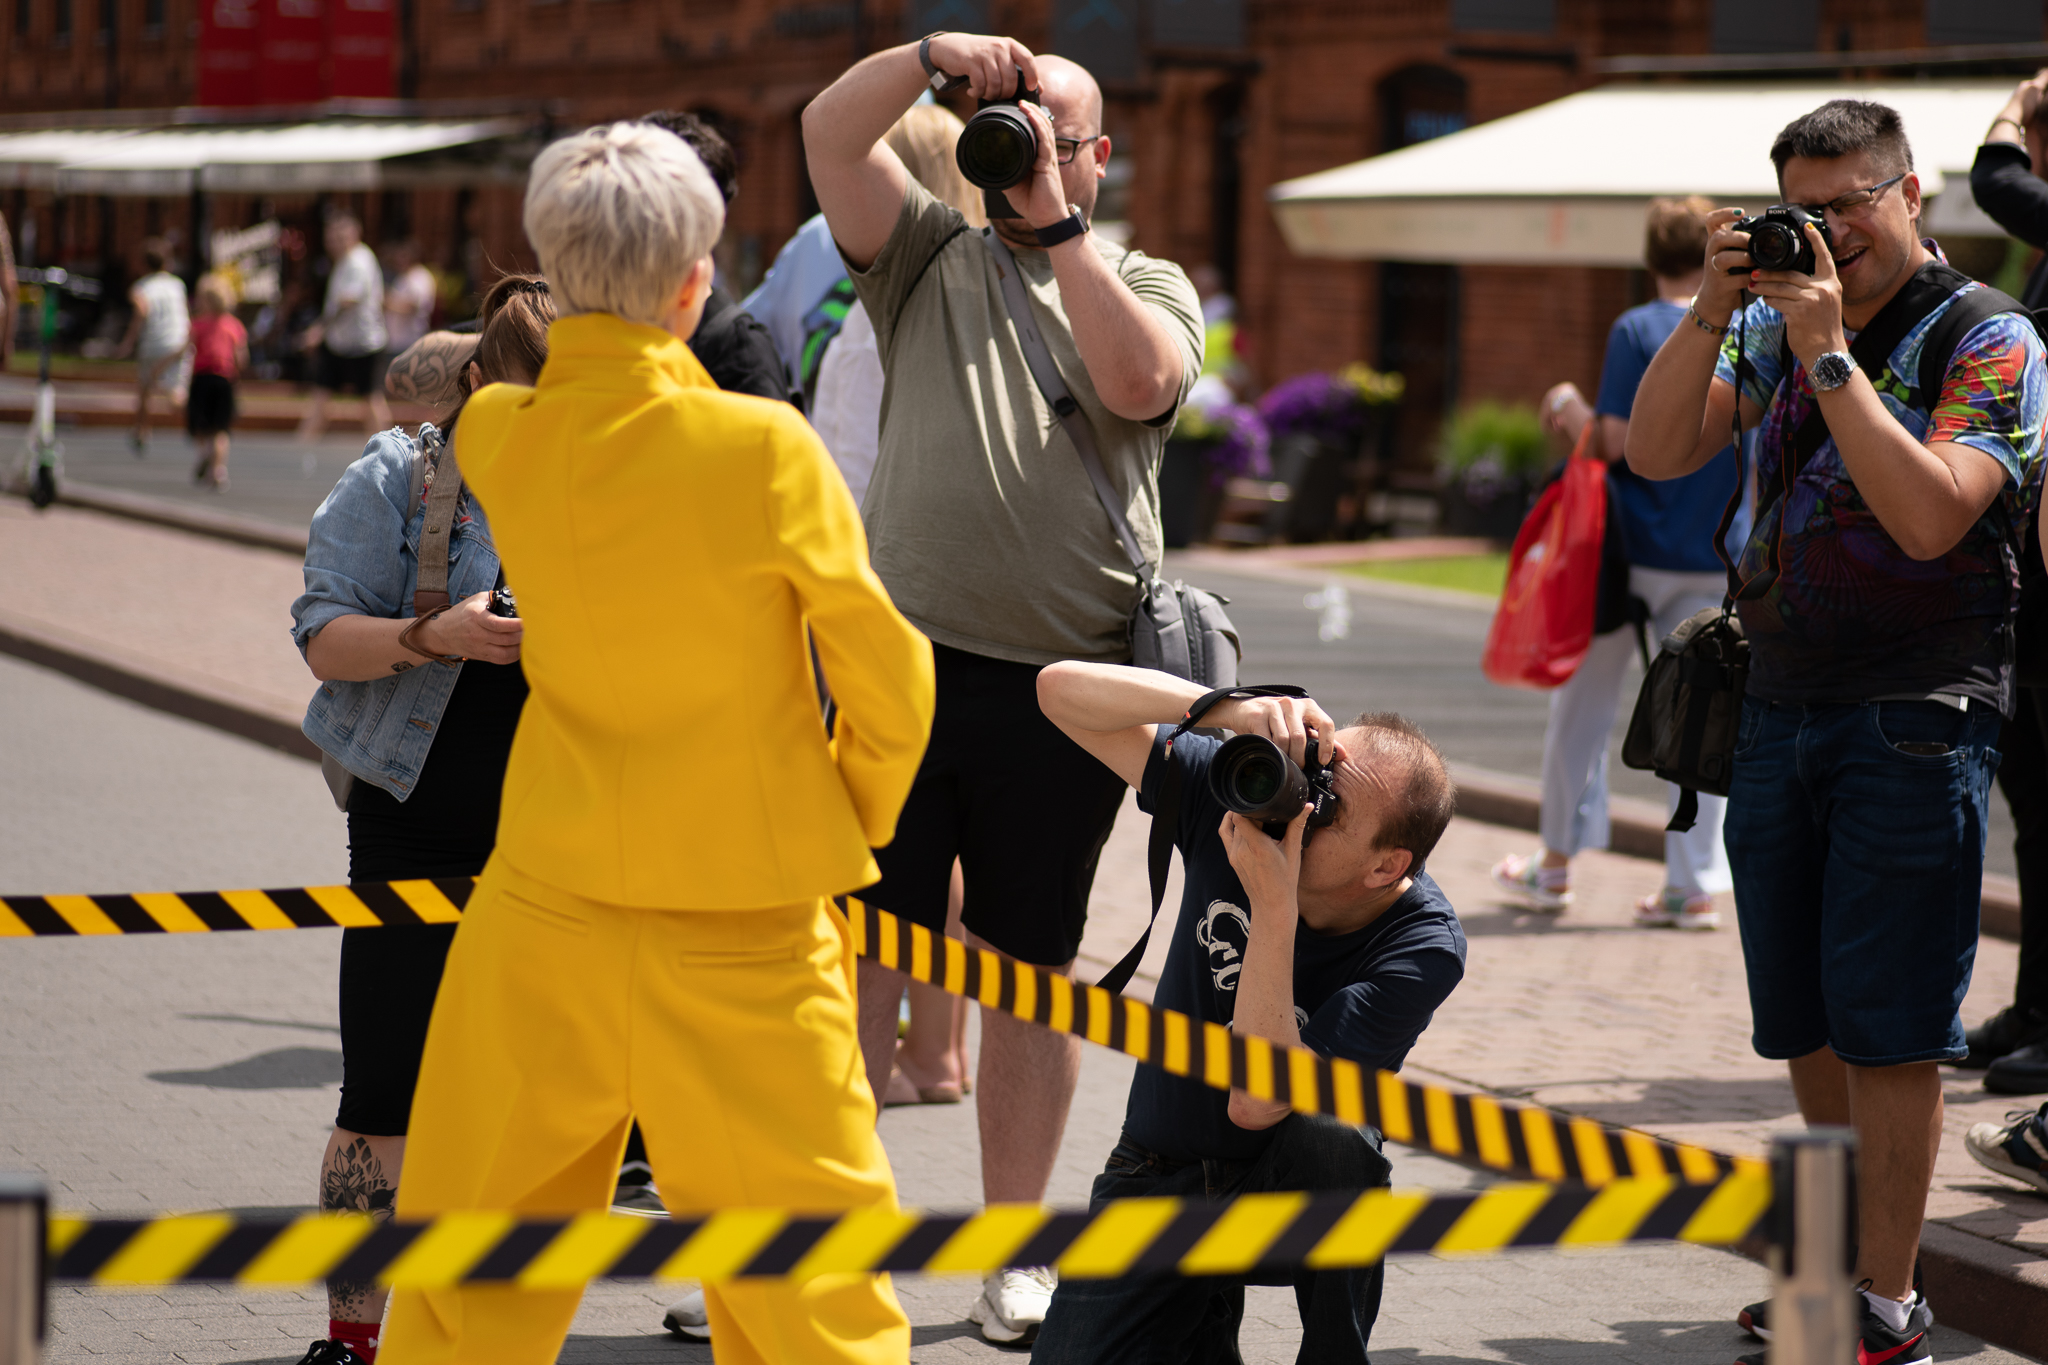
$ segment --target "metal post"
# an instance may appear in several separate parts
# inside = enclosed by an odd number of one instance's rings
[[[45,1305],[47,1201],[41,1181],[35,1176],[0,1174],[0,1365],[36,1365],[44,1332]]]
[[[1848,1128],[1822,1127],[1774,1139],[1772,1157],[1774,1198],[1771,1219],[1773,1290],[1770,1313],[1769,1365],[1851,1365],[1856,1358],[1857,1324],[1851,1280],[1855,1199],[1853,1161],[1855,1134]]]

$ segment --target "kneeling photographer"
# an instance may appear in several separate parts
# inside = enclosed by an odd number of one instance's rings
[[[1185,863],[1185,889],[1154,1004],[1285,1046],[1301,1046],[1372,1069],[1396,1069],[1464,971],[1465,937],[1445,896],[1422,867],[1452,816],[1453,788],[1437,748],[1400,716],[1368,713],[1341,730],[1314,701],[1298,696],[1215,694],[1164,672],[1068,661],[1039,673],[1039,702],[1052,723],[1139,793],[1142,807],[1164,822]],[[1353,1189],[1389,1183],[1379,1133],[1141,1066],[1133,1076],[1123,1134],[1094,1187],[1093,1203],[1138,1196],[1226,1197],[1259,1191]],[[1060,1283],[1033,1353],[1040,1362],[1234,1360],[1247,1276],[1168,1276]],[[1364,1362],[1384,1276],[1378,1266],[1290,1276],[1303,1323],[1302,1360]],[[1197,724],[1236,732],[1227,744],[1190,729]]]

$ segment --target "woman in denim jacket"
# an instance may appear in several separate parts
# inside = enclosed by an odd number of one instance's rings
[[[313,517],[304,572],[306,592],[293,603],[294,639],[321,685],[309,706],[302,730],[355,780],[347,789],[352,883],[480,874],[495,842],[502,779],[527,688],[520,666],[521,622],[490,611],[501,568],[483,511],[463,488],[447,543],[447,606],[420,621],[412,614],[433,479],[458,476],[443,433],[424,423],[415,442],[396,427],[373,437]],[[419,925],[344,930],[340,971],[340,1007],[344,1076],[337,1120],[322,1163],[320,1206],[390,1215],[426,1031],[455,925]],[[553,302],[538,276],[502,278],[486,296],[478,351],[463,377],[463,394],[492,381],[532,384],[544,362]],[[373,1365],[386,1292],[373,1284],[333,1281],[327,1338],[314,1343],[301,1365]],[[427,486],[413,504],[414,465],[424,457]]]

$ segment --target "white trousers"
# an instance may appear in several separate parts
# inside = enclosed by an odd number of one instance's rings
[[[1569,856],[1585,849],[1609,846],[1608,767],[1610,737],[1617,719],[1629,659],[1638,650],[1635,630],[1625,628],[1595,637],[1576,674],[1552,695],[1543,756],[1540,831],[1545,848]],[[1681,892],[1713,894],[1733,886],[1722,836],[1725,798],[1701,793],[1697,821],[1689,833],[1665,833],[1666,885]],[[1727,586],[1724,575],[1631,567],[1630,591],[1648,604],[1650,649],[1694,612],[1720,604]],[[1676,810],[1679,788],[1669,784],[1667,810]]]

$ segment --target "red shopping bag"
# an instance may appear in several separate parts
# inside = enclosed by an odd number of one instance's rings
[[[1545,489],[1523,523],[1512,548],[1506,584],[1490,628],[1481,664],[1488,679],[1500,685],[1544,689],[1560,686],[1576,672],[1593,636],[1608,504],[1605,464],[1586,453],[1593,426],[1590,421],[1562,474]]]

